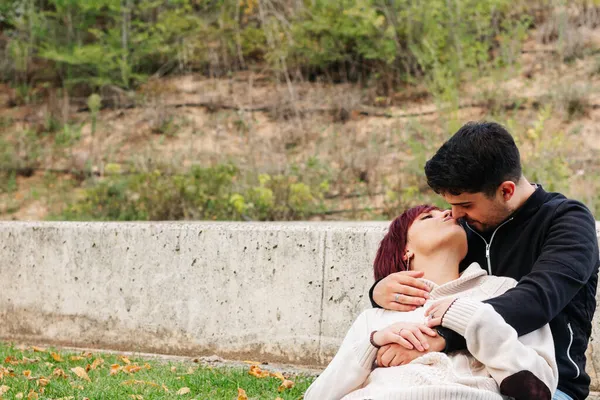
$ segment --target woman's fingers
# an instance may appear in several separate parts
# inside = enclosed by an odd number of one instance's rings
[[[436,337],[437,335],[437,331],[425,325],[419,325],[419,327],[420,331],[427,335],[432,337]]]
[[[410,329],[404,328],[399,333],[399,335],[408,341],[415,348],[420,351],[424,351],[424,348],[421,342],[417,337],[414,332],[413,333]]]
[[[431,328],[432,327],[441,326],[442,322],[442,320],[441,316],[439,317],[427,319],[427,326]]]

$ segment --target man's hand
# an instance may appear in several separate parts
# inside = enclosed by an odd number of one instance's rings
[[[385,278],[378,282],[373,291],[373,300],[381,307],[385,309],[399,311],[411,311],[423,305],[429,297],[430,288],[424,283],[416,278],[423,277],[424,273],[421,271],[401,271],[403,272],[392,273]]]
[[[377,367],[389,367],[403,365],[407,364],[419,357],[430,352],[441,352],[446,346],[444,338],[438,335],[434,338],[429,339],[429,349],[423,352],[416,350],[409,350],[398,344],[389,344],[380,348],[377,353]]]
[[[427,325],[431,328],[442,325],[442,321],[444,316],[456,299],[457,298],[447,298],[436,303],[427,309],[424,315],[427,317],[429,317],[427,321]]]

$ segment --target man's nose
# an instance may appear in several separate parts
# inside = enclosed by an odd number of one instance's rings
[[[457,207],[452,207],[451,212],[453,218],[455,219],[459,219],[463,217],[464,217],[465,213],[460,211]]]

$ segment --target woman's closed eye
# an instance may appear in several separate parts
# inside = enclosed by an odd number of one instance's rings
[[[425,220],[426,219],[434,217],[430,214],[428,214],[424,215],[422,218],[421,216],[421,220]]]

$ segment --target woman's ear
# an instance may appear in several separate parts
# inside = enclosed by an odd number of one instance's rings
[[[405,261],[409,261],[414,255],[411,251],[407,249],[404,254],[403,259]]]

